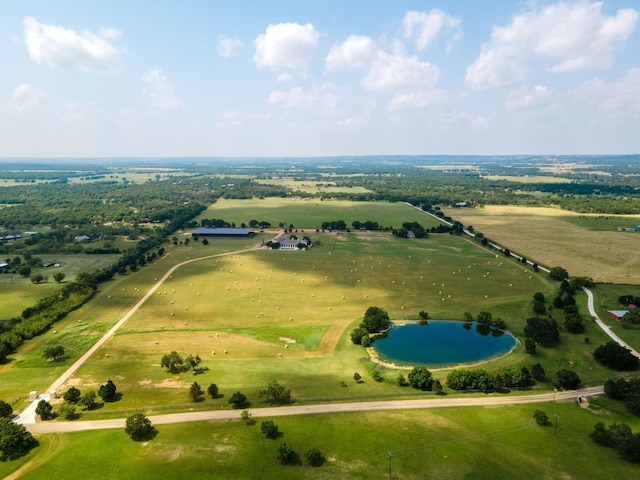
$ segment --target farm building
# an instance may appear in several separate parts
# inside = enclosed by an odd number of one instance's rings
[[[622,319],[628,312],[628,310],[611,310],[607,311],[607,315],[608,315],[618,321]]]
[[[291,238],[293,239],[288,239],[285,234],[280,234],[272,240],[272,241],[280,244],[279,250],[298,250],[298,244],[303,244],[308,247],[308,241],[305,239],[299,239]]]
[[[251,229],[241,228],[197,228],[192,232],[192,236],[203,237],[223,237],[242,238],[246,238],[254,235],[254,233]]]

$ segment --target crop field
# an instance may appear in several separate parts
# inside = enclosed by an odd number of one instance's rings
[[[598,231],[589,225],[599,225],[599,215],[569,214],[565,211],[553,208],[547,208],[504,206],[487,206],[483,208],[467,209],[447,209],[446,213],[466,226],[472,225],[476,231],[481,232],[490,239],[508,246],[511,250],[543,265],[552,266],[560,265],[566,268],[571,276],[589,276],[599,283],[640,284],[640,252],[637,248],[639,237],[637,233],[627,232],[619,232],[614,229],[607,231]],[[629,225],[634,227],[639,217],[625,217],[620,217],[619,223],[626,218]],[[607,220],[611,226],[619,222]],[[567,221],[569,217],[576,220]]]
[[[392,478],[502,479],[513,478],[541,479],[558,478],[598,478],[605,479],[634,478],[637,474],[637,466],[619,459],[614,450],[596,445],[588,437],[596,422],[625,422],[636,431],[640,428],[638,419],[596,403],[582,409],[574,403],[548,404],[491,408],[471,408],[349,413],[273,418],[283,435],[276,440],[266,439],[260,432],[260,419],[250,427],[239,421],[219,423],[202,422],[158,426],[158,435],[149,442],[132,442],[121,429],[40,436],[41,446],[25,458],[0,465],[0,476],[4,477],[16,468],[24,467],[24,478],[67,477],[78,471],[99,473],[101,479],[127,480],[197,478],[236,479],[254,478],[271,479],[355,479],[388,478],[390,451]],[[276,448],[283,442],[288,442],[299,456],[299,463],[281,466],[276,457]],[[532,418],[533,410],[540,408],[550,417],[559,415],[558,431],[554,438],[554,425],[538,426]],[[324,465],[314,468],[306,464],[303,453],[310,448],[318,448],[325,458]]]
[[[354,220],[363,222],[368,220],[377,222],[384,227],[392,226],[396,228],[401,227],[403,222],[418,222],[425,228],[438,225],[438,221],[418,210],[401,203],[377,202],[358,202],[338,200],[327,200],[323,201],[316,199],[307,200],[297,199],[267,198],[263,199],[239,200],[219,199],[196,219],[209,218],[223,219],[229,222],[235,222],[238,226],[243,222],[247,225],[251,219],[270,222],[273,228],[281,222],[287,226],[293,224],[295,228],[310,229],[318,229],[324,221],[344,220],[349,228]]]

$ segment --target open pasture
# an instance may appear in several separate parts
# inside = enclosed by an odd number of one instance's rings
[[[636,432],[640,425],[636,418],[594,405],[585,410],[573,403],[559,404],[542,404],[493,408],[470,408],[349,413],[273,418],[283,435],[275,440],[266,439],[260,432],[260,419],[251,427],[239,421],[218,423],[202,422],[158,426],[158,435],[149,442],[132,442],[121,429],[40,436],[41,447],[34,450],[24,459],[0,464],[0,476],[4,477],[22,465],[24,478],[73,477],[78,471],[100,472],[100,478],[124,480],[199,478],[236,479],[242,478],[283,479],[357,479],[388,478],[390,451],[392,456],[392,478],[500,479],[505,478],[547,479],[552,478],[594,478],[609,479],[632,478],[637,475],[637,466],[619,459],[615,451],[595,444],[588,436],[596,422],[625,422]],[[300,464],[281,466],[276,457],[277,446],[284,442],[289,443],[300,457]],[[534,409],[542,409],[552,419],[559,414],[559,423],[556,438],[553,425],[538,426],[532,417]],[[319,448],[326,461],[321,467],[308,467],[303,453],[310,448]]]
[[[438,225],[438,221],[418,210],[401,203],[379,202],[357,202],[342,200],[325,200],[313,199],[305,200],[297,198],[269,198],[259,199],[255,198],[248,200],[238,200],[220,199],[197,217],[197,221],[203,218],[212,218],[223,219],[229,222],[235,222],[237,226],[243,223],[248,224],[250,220],[267,221],[271,223],[272,227],[277,227],[281,223],[287,226],[292,224],[299,229],[320,229],[323,221],[332,221],[343,220],[350,229],[353,221],[357,220],[363,222],[368,220],[377,222],[384,227],[392,226],[398,229],[405,222],[417,221],[425,228]]]
[[[579,220],[581,216],[589,219],[590,215],[578,214],[573,215],[569,212],[553,208],[520,207],[510,206],[485,206],[484,208],[466,209],[446,209],[445,213],[466,226],[472,225],[476,231],[481,232],[490,239],[507,246],[512,252],[520,254],[543,265],[552,267],[558,265],[565,267],[572,276],[590,276],[595,282],[640,284],[640,252],[637,247],[639,237],[637,233],[610,231],[593,231],[585,223],[596,224],[597,220],[589,221]],[[638,217],[629,217],[628,223],[634,227]],[[569,217],[576,218],[570,222],[565,219]]]
[[[281,177],[277,178],[260,180],[255,180],[256,183],[281,186],[289,188],[295,191],[305,192],[310,194],[323,193],[366,193],[371,191],[367,189],[359,186],[350,187],[344,186],[336,186],[335,183],[330,181],[320,182],[313,180],[296,180],[290,177]]]
[[[432,318],[461,319],[466,310],[475,315],[484,309],[504,319],[517,336],[521,334],[531,297],[537,291],[551,292],[553,286],[545,277],[476,245],[461,237],[436,234],[425,240],[396,239],[387,233],[358,232],[350,234],[313,234],[312,238],[322,244],[305,252],[258,250],[205,259],[184,265],[174,272],[124,326],[69,382],[81,388],[91,388],[111,377],[125,394],[121,402],[105,406],[106,410],[185,403],[188,386],[195,380],[205,386],[215,382],[227,395],[239,389],[255,402],[259,390],[273,378],[288,385],[298,400],[369,395],[404,395],[395,384],[395,374],[390,372],[388,382],[374,383],[366,374],[372,366],[368,361],[363,364],[364,350],[350,344],[347,334],[371,304],[385,308],[394,320],[418,320],[418,311],[427,310]],[[191,372],[175,375],[166,374],[159,366],[160,358],[171,350],[201,355],[206,372],[195,376]],[[168,260],[178,252],[202,253],[204,246],[192,242],[187,246],[170,247]],[[357,370],[366,375],[365,389],[352,385],[352,376]],[[523,361],[520,349],[506,362]]]

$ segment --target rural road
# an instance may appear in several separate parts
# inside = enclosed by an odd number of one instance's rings
[[[620,345],[630,350],[636,357],[640,358],[640,353],[635,350],[614,333],[599,317],[596,312],[594,306],[594,297],[592,292],[587,288],[583,286],[583,289],[587,295],[588,299],[588,307],[590,314],[602,330],[611,338]]]
[[[536,403],[556,401],[573,401],[579,397],[586,397],[603,394],[603,386],[598,386],[577,390],[528,395],[509,396],[459,397],[455,398],[439,397],[431,399],[384,401],[340,403],[284,406],[254,409],[250,410],[253,418],[316,414],[355,412],[364,412],[380,410],[394,410],[436,408],[511,405]],[[62,422],[42,422],[28,426],[28,430],[33,434],[60,433],[89,430],[121,428],[125,428],[125,419],[112,419],[110,420]],[[241,410],[217,410],[215,411],[191,412],[150,416],[148,417],[154,426],[166,424],[192,422],[217,422],[239,420]]]

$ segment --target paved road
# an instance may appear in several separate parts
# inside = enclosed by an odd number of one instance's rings
[[[640,353],[638,352],[629,345],[614,333],[613,332],[610,327],[605,324],[599,317],[596,312],[594,306],[594,297],[592,292],[588,288],[583,287],[583,289],[586,293],[588,297],[588,307],[590,314],[602,330],[611,338],[620,345],[630,350],[636,357],[640,358]]]
[[[196,258],[187,260],[174,266],[166,272],[164,276],[158,280],[140,300],[101,338],[57,379],[52,384],[46,391],[48,393],[52,391],[56,391],[108,340],[126,323],[129,319],[153,294],[162,284],[168,278],[173,274],[175,270],[187,264],[212,258],[238,254],[254,250],[261,246],[257,245],[248,249]],[[40,396],[13,420],[14,422],[25,425],[36,423],[35,410],[37,404],[44,396]]]
[[[262,408],[250,410],[253,418],[300,415],[390,410],[484,406],[512,405],[538,403],[556,401],[573,401],[580,397],[587,397],[603,394],[603,386],[598,386],[579,390],[529,395],[507,396],[455,397],[457,398],[439,397],[429,399],[340,403],[310,405],[299,405]],[[126,419],[113,419],[111,420],[63,422],[43,422],[26,426],[33,434],[51,433],[58,433],[102,429],[124,428]],[[154,425],[191,422],[217,422],[239,420],[241,411],[237,410],[218,410],[214,411],[191,412],[150,416],[148,417]]]

